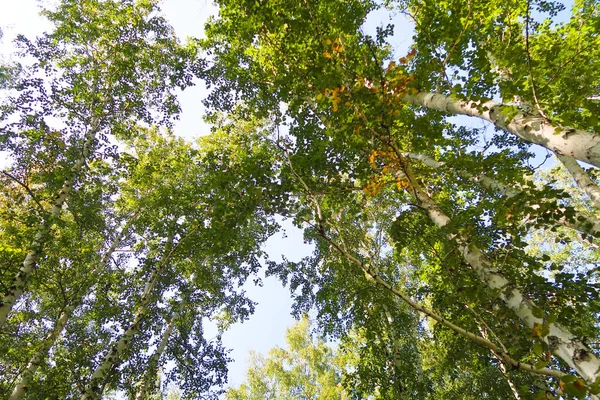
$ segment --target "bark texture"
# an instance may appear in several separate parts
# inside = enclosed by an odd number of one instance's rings
[[[556,154],[557,157],[571,174],[580,189],[589,196],[592,201],[596,206],[600,207],[600,189],[597,184],[593,181],[587,173],[578,163],[573,157],[567,156],[557,153]]]
[[[65,181],[51,208],[48,216],[38,230],[30,249],[19,271],[14,278],[7,292],[3,297],[0,307],[0,328],[4,325],[8,316],[14,305],[24,293],[25,287],[33,271],[37,265],[37,261],[41,253],[53,219],[58,217],[66,200],[73,189],[73,185],[80,173],[92,149],[93,144],[98,129],[93,127],[87,132],[85,142],[82,151],[82,155],[75,163],[71,172],[71,178]]]
[[[31,358],[23,371],[17,379],[17,383],[11,395],[10,400],[19,400],[23,399],[27,391],[31,381],[37,370],[48,354],[50,350],[62,333],[73,312],[82,302],[84,294],[80,292],[63,310],[58,318],[52,331],[45,336],[38,349]],[[89,273],[93,275],[97,274],[101,268],[105,268],[108,264],[112,255],[120,244],[130,228],[131,219],[117,235],[110,247],[107,250],[100,261]]]
[[[541,145],[552,151],[586,162],[595,166],[600,166],[600,135],[577,129],[553,125],[546,119],[538,114],[524,112],[513,106],[508,106],[494,101],[480,102],[458,100],[446,95],[426,92],[420,92],[414,95],[408,95],[402,96],[405,100],[415,105],[456,115],[464,115],[476,117],[490,122],[499,128],[516,135],[525,141]]]
[[[463,178],[477,183],[489,190],[507,198],[511,198],[521,194],[521,190],[516,187],[510,187],[496,180],[485,175],[473,175],[467,171],[459,170],[451,170]],[[594,218],[578,215],[575,221],[571,221],[563,216],[554,220],[555,225],[564,226],[592,236],[600,236],[600,221]],[[407,153],[402,154],[409,158],[420,161],[431,168],[438,169],[445,167],[445,163],[437,161],[423,154]],[[536,210],[540,208],[540,204],[530,205],[531,209]],[[557,211],[561,213],[565,212],[566,208],[558,208]],[[585,178],[590,179],[586,174]]]
[[[27,392],[30,383],[38,368],[42,364],[50,349],[62,332],[75,308],[74,304],[68,306],[63,310],[58,318],[52,331],[45,336],[39,348],[29,361],[25,368],[18,378],[17,383],[11,394],[10,400],[20,400],[24,398]]]
[[[118,365],[122,354],[130,347],[134,336],[137,332],[144,316],[147,313],[149,304],[151,299],[151,295],[160,275],[165,267],[167,261],[171,254],[173,237],[171,236],[168,240],[165,246],[166,250],[158,266],[154,269],[147,282],[144,288],[140,302],[136,310],[133,320],[119,339],[112,347],[105,356],[93,373],[83,395],[81,396],[81,400],[85,400],[92,399],[97,400],[101,399],[106,383],[106,381],[111,370]]]
[[[179,317],[183,303],[183,302],[179,304],[171,318],[162,336],[161,341],[148,362],[148,366],[146,372],[143,377],[139,388],[135,398],[137,400],[145,400],[151,392],[150,393],[152,383],[155,381],[158,374],[158,369],[160,365],[161,358],[167,345],[176,323]]]
[[[543,318],[538,318],[533,315],[535,304],[508,281],[504,276],[484,255],[479,249],[465,238],[455,235],[449,235],[450,239],[457,242],[459,250],[465,260],[473,269],[481,281],[499,297],[521,320],[528,328],[533,329],[536,324],[544,324]],[[590,349],[564,327],[556,323],[551,323],[549,327],[549,334],[543,339],[548,345],[553,354],[565,362],[589,383],[593,383],[600,375],[600,359],[592,353]],[[411,192],[419,205],[426,210],[431,220],[440,228],[447,226],[451,221],[427,194],[421,190],[414,179],[410,179],[413,188]]]

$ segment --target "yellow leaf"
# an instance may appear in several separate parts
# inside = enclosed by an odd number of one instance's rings
[[[329,59],[333,58],[332,57],[330,53],[326,51],[323,54],[323,56]]]
[[[319,93],[318,95],[317,93],[316,100],[319,101],[322,99],[323,95]]]
[[[535,322],[532,329],[533,331],[533,337],[541,337],[542,335],[542,331],[543,327],[542,324],[540,324],[536,322],[536,324]]]

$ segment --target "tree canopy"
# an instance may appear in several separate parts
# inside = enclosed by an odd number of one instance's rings
[[[240,287],[263,269],[289,287],[296,317],[314,312],[316,330],[338,343],[336,361],[322,342],[310,340],[306,320],[290,332],[290,351],[275,350],[270,360],[256,358],[250,384],[228,394],[231,398],[286,397],[279,389],[296,398],[517,398],[598,398],[600,387],[598,246],[600,193],[597,176],[600,159],[600,7],[595,0],[576,0],[569,5],[547,0],[480,1],[372,0],[218,0],[219,13],[205,25],[205,38],[180,42],[154,0],[63,0],[43,12],[55,28],[36,39],[18,37],[22,64],[1,65],[0,149],[10,160],[0,176],[0,292],[0,395],[9,398],[102,398],[113,390],[135,399],[150,398],[169,385],[177,385],[183,398],[215,398],[223,393],[229,356],[220,336],[232,323],[249,318],[255,306]],[[212,132],[192,144],[178,137],[172,123],[180,111],[175,93],[192,85],[194,77],[204,80],[210,91],[205,100]],[[314,248],[314,253],[298,262],[269,260],[262,244],[278,229],[275,217],[291,218]],[[415,31],[408,54],[395,55],[391,37],[408,17]],[[364,28],[367,17],[379,9],[401,17],[371,33]],[[217,337],[206,338],[205,322],[217,323]],[[538,161],[540,157],[555,160],[551,168]]]

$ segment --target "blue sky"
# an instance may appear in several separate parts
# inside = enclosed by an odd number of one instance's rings
[[[256,288],[251,282],[244,287],[250,297],[258,303],[255,314],[245,323],[236,325],[223,336],[225,347],[233,349],[231,356],[235,361],[230,365],[229,382],[230,386],[238,386],[244,379],[249,350],[255,350],[264,354],[274,346],[285,346],[285,331],[294,321],[290,314],[292,301],[287,290],[274,278],[263,279],[264,285]],[[23,34],[31,38],[51,27],[45,20],[38,16],[39,9],[37,0],[0,0],[0,26],[4,32],[4,37],[0,43],[0,53],[5,59],[12,50],[11,41],[17,34]],[[216,13],[216,9],[208,0],[164,0],[161,7],[180,38],[184,39],[189,36],[201,37],[203,33],[203,25],[209,16]],[[182,114],[174,129],[175,133],[190,140],[209,133],[209,128],[202,120],[204,110],[201,101],[208,92],[199,80],[196,86],[180,93],[179,98],[182,108]],[[265,248],[272,259],[279,260],[283,253],[290,261],[295,261],[311,252],[311,247],[303,244],[302,233],[287,221],[284,225],[287,236],[277,235],[268,241]],[[390,40],[396,58],[408,53],[411,42],[412,30],[411,24],[401,16],[394,16],[385,11],[381,10],[371,14],[365,26],[367,32],[374,33],[377,26],[388,24],[392,16],[396,25],[395,36]],[[456,123],[479,127],[484,126],[483,121],[462,117],[453,119]]]
[[[294,321],[290,314],[292,302],[287,288],[283,287],[276,278],[263,279],[264,286],[256,287],[252,282],[243,287],[252,299],[258,303],[255,314],[245,323],[236,325],[225,334],[223,340],[226,347],[233,349],[231,355],[234,360],[230,365],[229,378],[229,385],[237,386],[244,381],[249,351],[254,350],[264,354],[274,346],[285,347],[285,331]],[[0,52],[6,59],[13,50],[11,41],[18,33],[32,38],[51,27],[39,14],[39,6],[37,0],[0,0],[0,26],[5,34],[0,44]],[[180,38],[184,39],[189,36],[199,37],[203,36],[203,26],[208,17],[216,13],[217,9],[208,0],[164,0],[161,7]],[[174,129],[176,134],[191,140],[196,137],[209,133],[209,127],[202,120],[204,110],[201,101],[208,93],[202,82],[198,81],[197,85],[180,93],[179,98],[182,108],[182,114]],[[289,261],[296,261],[310,253],[313,248],[303,243],[302,232],[288,222],[284,222],[286,237],[281,234],[272,237],[267,243],[265,248],[272,260],[280,260],[283,253]],[[411,41],[412,29],[407,21],[402,20],[402,24],[396,26],[396,34],[392,41],[394,52],[398,57],[408,53]],[[376,27],[390,23],[390,14],[384,11],[378,11],[369,16],[365,29],[374,33]],[[212,334],[207,332],[208,338]]]
[[[275,278],[263,279],[264,286],[258,288],[251,281],[243,287],[251,298],[258,303],[255,313],[250,320],[232,327],[223,337],[225,346],[232,349],[231,357],[235,360],[230,365],[229,386],[237,386],[244,381],[249,351],[254,350],[264,354],[274,346],[285,347],[285,331],[294,321],[290,314],[292,302],[287,288],[283,287]],[[39,9],[37,0],[0,0],[0,26],[5,34],[0,44],[0,55],[6,59],[12,50],[11,40],[19,33],[31,38],[51,27],[44,19],[38,16]],[[180,38],[184,39],[189,36],[199,37],[203,36],[203,26],[208,17],[215,14],[217,10],[208,0],[164,0],[161,7]],[[208,94],[202,82],[198,81],[197,85],[179,94],[182,110],[181,119],[175,124],[174,133],[190,140],[209,133],[209,127],[203,121],[204,108],[201,101]],[[303,243],[302,232],[288,222],[284,222],[286,237],[281,234],[275,236],[267,242],[265,249],[273,260],[280,260],[283,253],[292,262],[311,253],[312,247]],[[374,33],[376,27],[390,23],[390,18],[394,18],[395,28],[395,36],[390,40],[396,59],[408,53],[411,42],[412,32],[411,24],[400,15],[391,15],[388,11],[380,10],[370,15],[364,28],[368,33]],[[485,126],[481,120],[458,117],[452,120],[456,123],[476,127]],[[215,334],[208,324],[207,337]],[[541,158],[545,152],[540,151],[537,157]]]

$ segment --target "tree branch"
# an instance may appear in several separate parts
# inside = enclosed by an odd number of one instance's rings
[[[38,206],[43,213],[44,209],[44,208],[37,199],[36,197],[30,188],[15,177],[6,171],[2,170],[1,172],[6,176],[21,186],[25,189],[32,199]]]

